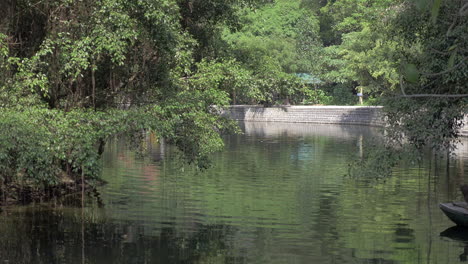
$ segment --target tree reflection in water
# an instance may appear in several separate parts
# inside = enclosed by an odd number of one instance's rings
[[[2,222],[0,229],[0,262],[20,264],[33,263],[43,264],[58,263],[94,263],[98,264],[133,263],[242,263],[246,261],[241,257],[233,257],[229,255],[229,248],[226,244],[225,236],[235,231],[233,227],[218,225],[207,225],[197,224],[193,226],[192,232],[181,234],[173,227],[169,226],[156,230],[150,230],[145,226],[132,223],[115,224],[107,222],[107,220],[88,211],[84,221],[84,237],[82,237],[81,228],[82,221],[79,216],[79,210],[56,210],[52,208],[26,208],[23,212],[7,211],[1,216]],[[84,251],[80,250],[84,239]],[[21,214],[20,218],[15,217],[15,214]]]

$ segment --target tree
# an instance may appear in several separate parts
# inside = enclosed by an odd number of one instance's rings
[[[399,70],[401,75],[399,87],[387,100],[387,108],[389,120],[394,127],[403,132],[416,144],[429,144],[435,147],[450,147],[456,138],[464,116],[467,112],[468,85],[466,81],[468,77],[468,50],[464,47],[468,46],[467,2],[463,0],[457,1],[435,1],[431,3],[419,1],[405,1],[400,7],[400,11],[393,21],[394,28],[390,33],[402,37],[399,43],[398,50],[402,56]]]
[[[194,162],[201,167],[206,167],[208,155],[223,146],[219,133],[231,127],[230,123],[216,114],[210,106],[227,104],[227,95],[211,87],[194,86],[184,81],[185,77],[192,74],[194,57],[192,52],[197,43],[182,27],[179,6],[175,0],[166,1],[158,0],[145,1],[129,0],[70,1],[66,0],[22,0],[1,3],[8,12],[0,21],[0,145],[0,182],[2,194],[13,195],[12,190],[35,189],[39,197],[48,194],[45,190],[65,188],[65,178],[70,177],[71,182],[95,179],[99,174],[99,158],[107,139],[116,135],[141,135],[143,131],[151,130],[178,146],[190,162]]]
[[[261,95],[251,99],[262,101],[266,104],[270,104],[279,99],[292,98],[293,95],[304,92],[305,87],[294,74],[302,72],[308,73],[318,71],[314,61],[318,55],[317,50],[321,49],[321,44],[318,33],[319,29],[318,21],[313,12],[300,6],[301,1],[287,1],[282,0],[267,4],[257,9],[245,8],[239,10],[239,22],[242,27],[235,29],[224,28],[223,38],[229,45],[228,57],[233,57],[254,74],[256,81],[253,90],[250,94],[257,94],[258,89]]]
[[[246,8],[242,10],[243,14],[239,17],[242,25],[241,29],[234,31],[227,29],[223,32],[223,37],[229,44],[233,54],[239,61],[243,62],[256,71],[282,71],[288,73],[303,72],[309,70],[311,62],[303,57],[305,50],[310,48],[310,46],[315,45],[319,46],[318,35],[318,21],[312,13],[300,7],[300,1],[278,1],[273,4],[266,5],[258,10],[253,10]]]

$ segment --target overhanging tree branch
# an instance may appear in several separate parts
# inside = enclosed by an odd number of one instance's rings
[[[429,97],[446,98],[459,98],[468,97],[468,94],[410,94],[412,95],[403,94],[398,97],[412,98],[425,97]]]
[[[434,77],[446,74],[456,69],[465,63],[467,57],[463,57],[460,62],[456,65],[448,69],[441,72],[435,73],[425,73],[422,75],[429,77]]]
[[[459,11],[459,15],[462,16],[468,15],[468,2],[466,3],[461,7]]]

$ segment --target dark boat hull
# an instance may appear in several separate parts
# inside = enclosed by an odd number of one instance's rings
[[[463,226],[468,227],[468,204],[464,202],[455,202],[453,203],[443,203],[439,204],[440,209],[442,210],[449,219],[459,226]]]

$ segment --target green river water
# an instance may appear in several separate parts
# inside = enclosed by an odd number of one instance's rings
[[[241,123],[245,135],[225,136],[226,149],[212,157],[213,167],[202,172],[182,162],[173,148],[149,136],[144,148],[148,155],[142,157],[129,150],[124,143],[116,140],[108,144],[103,160],[103,178],[109,183],[99,189],[99,199],[93,194],[86,197],[85,208],[79,204],[56,202],[26,206],[6,207],[0,214],[0,263],[143,263],[406,263],[458,263],[466,260],[468,253],[468,231],[455,227],[439,210],[437,203],[461,199],[458,189],[458,183],[467,182],[466,173],[468,166],[468,142],[466,138],[448,161],[444,152],[437,157],[429,153],[418,163],[405,158],[394,167],[389,178],[363,173],[349,174],[350,166],[359,173],[353,162],[369,155],[371,142],[378,142],[382,134],[376,129],[366,127],[299,124]]]

